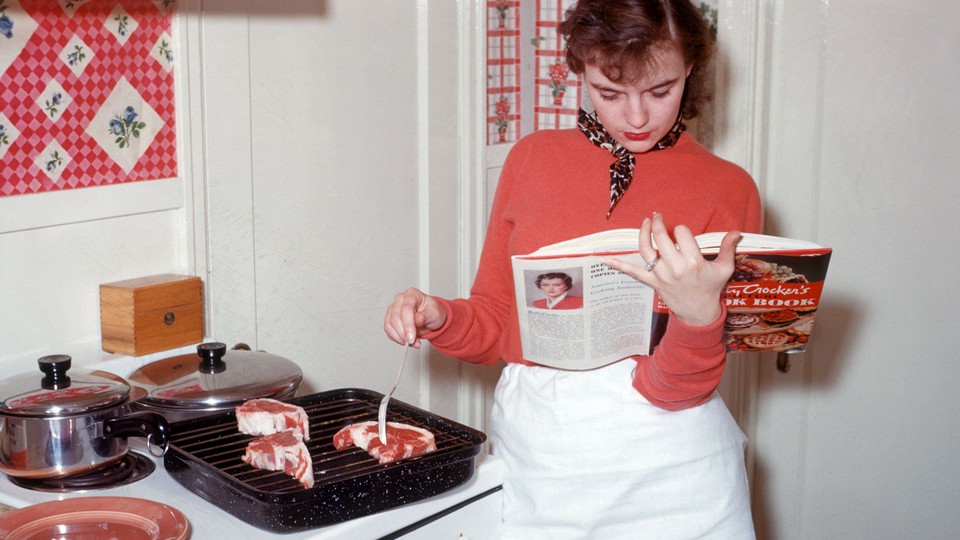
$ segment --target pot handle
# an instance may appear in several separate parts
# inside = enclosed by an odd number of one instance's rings
[[[108,438],[146,437],[148,449],[154,457],[161,457],[166,453],[169,442],[169,424],[166,418],[156,412],[136,412],[103,421],[103,437]],[[158,448],[159,453],[153,449]]]

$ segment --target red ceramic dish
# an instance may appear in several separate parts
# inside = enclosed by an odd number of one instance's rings
[[[182,512],[167,505],[143,499],[122,497],[81,497],[38,504],[0,515],[0,538],[11,540],[47,540],[51,538],[63,539],[112,538],[119,540],[184,540],[189,532],[189,523]]]

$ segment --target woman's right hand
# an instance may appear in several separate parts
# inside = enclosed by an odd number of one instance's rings
[[[388,306],[384,321],[384,330],[388,338],[400,344],[408,343],[414,347],[420,347],[420,334],[440,328],[446,322],[446,313],[434,297],[430,296],[415,288],[410,288],[405,291],[396,295],[392,303]]]

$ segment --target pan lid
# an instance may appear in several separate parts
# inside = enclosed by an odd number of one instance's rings
[[[211,342],[198,345],[196,355],[191,354],[181,355],[150,363],[133,372],[128,378],[132,386],[143,388],[147,395],[138,401],[142,404],[161,408],[183,410],[217,410],[232,407],[254,398],[281,396],[296,390],[302,379],[302,372],[298,365],[286,358],[263,352],[244,350],[227,350],[225,343]]]
[[[69,355],[57,354],[42,357],[38,359],[40,373],[30,372],[7,378],[0,385],[0,413],[21,416],[44,417],[57,417],[81,414],[116,406],[126,401],[130,394],[130,387],[123,378],[101,371],[92,371],[74,368],[68,376],[67,371],[71,369],[72,359]]]

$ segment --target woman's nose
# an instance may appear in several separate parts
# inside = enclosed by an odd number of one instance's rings
[[[630,98],[628,101],[627,121],[632,127],[639,128],[643,127],[648,122],[648,113],[641,97],[636,96]]]

